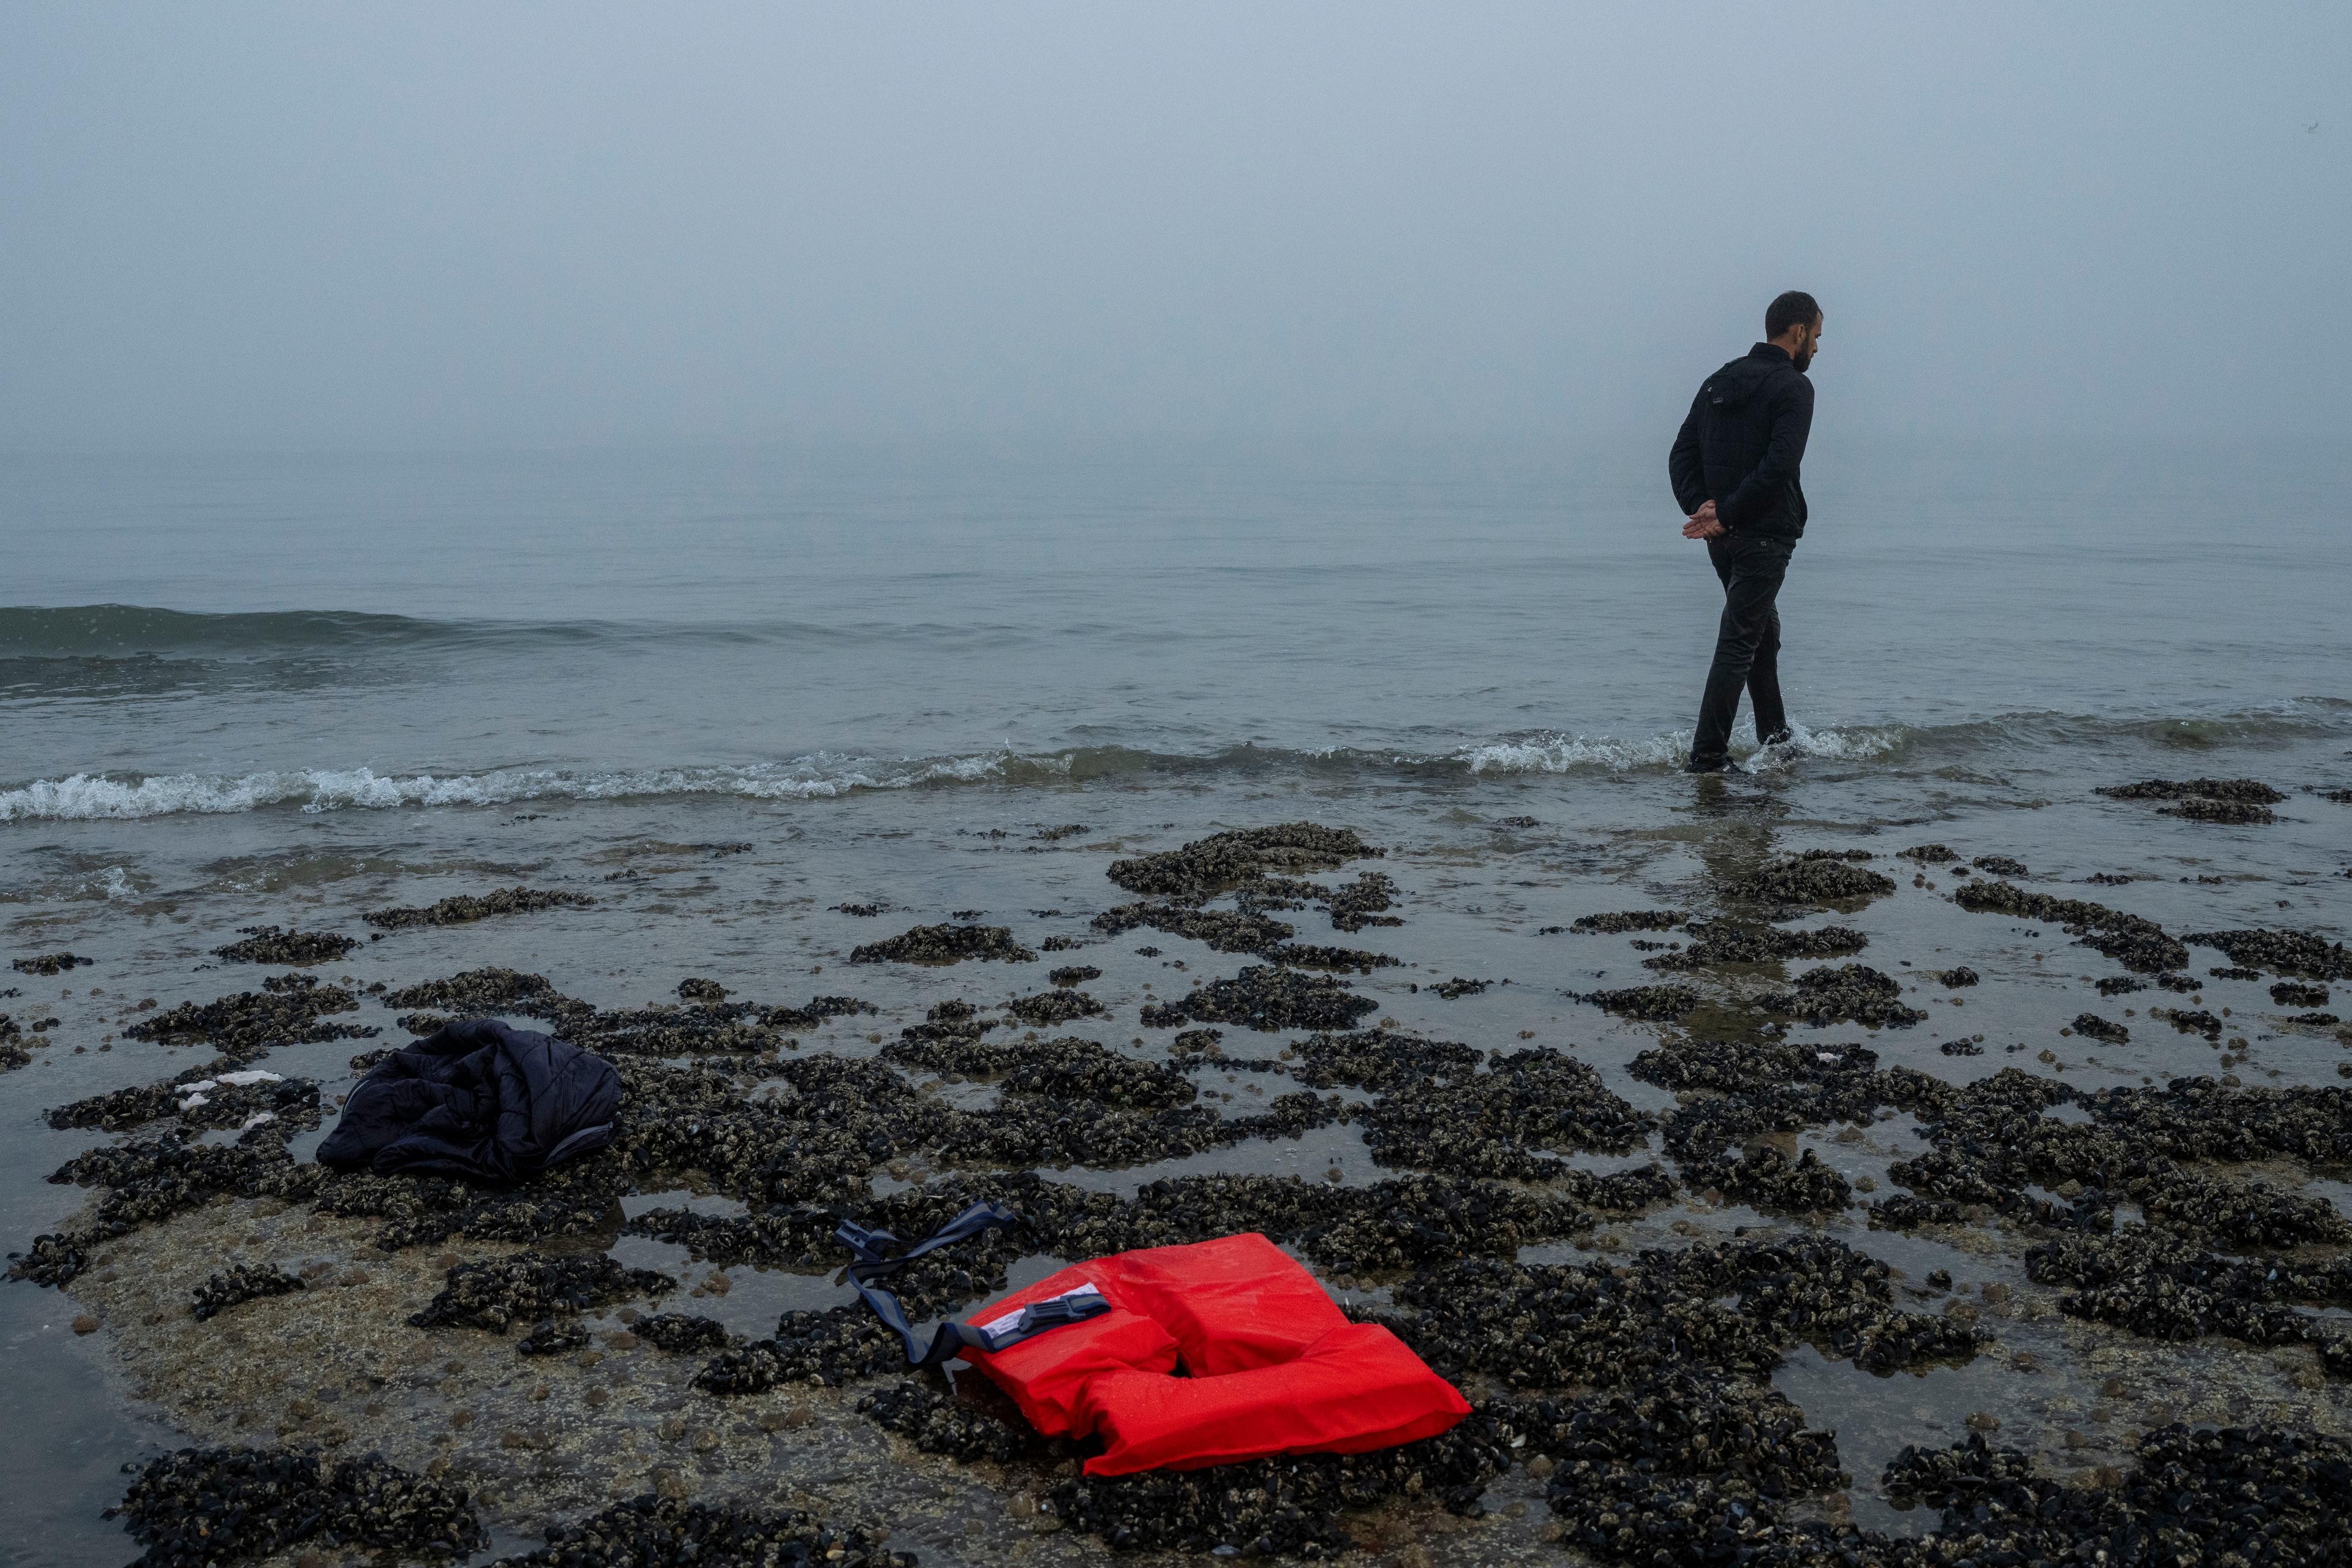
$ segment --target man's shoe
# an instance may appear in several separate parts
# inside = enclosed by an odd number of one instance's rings
[[[1684,772],[1694,774],[1745,774],[1749,771],[1728,758],[1703,759],[1694,757],[1686,763]]]
[[[1766,748],[1793,744],[1795,741],[1793,731],[1789,729],[1782,729],[1761,740],[1761,747]]]

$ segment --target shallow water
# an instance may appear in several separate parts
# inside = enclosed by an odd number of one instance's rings
[[[2264,924],[2343,936],[2352,919],[2352,807],[2306,791],[2352,785],[2352,567],[2306,537],[2321,472],[2179,465],[2168,486],[2114,464],[2139,522],[2123,548],[2081,466],[2019,458],[1990,469],[1882,456],[1824,468],[1785,606],[1788,685],[1812,740],[1755,778],[1691,782],[1666,767],[1696,690],[1714,589],[1648,493],[1530,453],[1025,455],[1002,452],[617,458],[13,465],[2,506],[25,604],[163,605],[177,613],[0,611],[0,936],[12,956],[70,948],[97,964],[17,985],[0,1011],[61,1021],[0,1084],[0,1223],[11,1251],[68,1217],[85,1195],[41,1178],[105,1134],[48,1131],[42,1109],[174,1072],[205,1054],[122,1040],[132,1004],[210,1000],[270,973],[210,952],[262,921],[369,934],[358,912],[520,883],[589,894],[595,907],[383,935],[318,973],[400,985],[497,963],[604,1006],[667,1000],[688,974],[772,1004],[846,990],[883,1008],[803,1035],[801,1049],[867,1055],[936,1002],[1035,993],[1054,963],[1094,963],[1109,1016],[1056,1028],[1157,1058],[1166,1046],[1136,1012],[1248,962],[1148,930],[1096,942],[1087,917],[1125,900],[1104,866],[1223,828],[1312,817],[1387,846],[1406,925],[1328,938],[1405,961],[1350,983],[1399,1027],[1492,1049],[1571,1049],[1638,1108],[1674,1103],[1625,1066],[1671,1029],[1610,1017],[1575,994],[1654,980],[1625,937],[1545,932],[1591,912],[1662,906],[1707,913],[1725,883],[1790,848],[1864,846],[1899,889],[1847,917],[1928,1020],[1911,1030],[1796,1029],[1955,1080],[2021,1066],[2084,1089],[2216,1071],[2221,1046],[2153,1020],[2151,1005],[2226,1007],[2236,1073],[2251,1084],[2338,1083],[2338,1038],[2284,1024],[2263,983],[2207,978],[2200,998],[2093,991],[2115,965],[2058,931],[1956,908],[1950,870],[1888,858],[1923,840],[2024,860],[2029,889],[2110,903],[2180,931]],[[0,1461],[13,1563],[116,1561],[119,1467],[183,1441],[110,1367],[107,1331],[78,1338],[67,1296],[0,1286],[0,1333],[17,1371]],[[2074,1373],[2017,1373],[2003,1357],[2089,1358],[2056,1317],[1991,1322],[2002,1343],[1969,1368],[1878,1380],[1801,1350],[1780,1380],[1815,1424],[1838,1427],[1864,1523],[1884,1458],[1983,1407],[2061,1464],[2064,1411],[2022,1415]],[[852,945],[970,909],[1035,944],[1057,932],[1095,944],[1025,965],[847,966]],[[1055,1174],[1122,1194],[1160,1176],[1230,1169],[1380,1180],[1356,1127],[1145,1166]],[[2274,826],[2217,827],[2091,792],[2147,775],[2255,775],[2290,793]],[[1864,1229],[1853,1210],[1830,1231],[1919,1281],[1943,1265],[1964,1285],[2023,1280],[2008,1241],[1959,1267],[1945,1244]],[[691,1303],[749,1331],[783,1308],[843,1298],[832,1277],[733,1269],[730,1293]],[[1887,1196],[1886,1164],[1917,1147],[1907,1116],[1794,1142]],[[382,1038],[280,1048],[257,1065],[347,1089],[352,1053],[404,1037],[373,999],[358,1014]],[[1610,1233],[1630,1247],[1784,1219],[1682,1200]],[[1231,1115],[1296,1085],[1210,1066],[1191,1075]],[[2086,1009],[2130,1026],[2123,1047],[2062,1034]],[[1297,1036],[1227,1030],[1230,1055],[1274,1057]],[[2187,1372],[2228,1359],[2203,1345],[2135,1357]],[[671,1268],[681,1249],[620,1237],[614,1255]],[[1760,989],[1804,963],[1698,983]],[[1924,974],[1963,963],[1984,983],[1951,992]],[[1453,975],[1496,983],[1451,1002],[1433,988]],[[2352,1423],[2336,1384],[2311,1398]]]

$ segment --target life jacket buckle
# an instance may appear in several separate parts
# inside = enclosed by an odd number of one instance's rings
[[[966,1331],[982,1348],[992,1353],[1052,1329],[1088,1320],[1112,1310],[1112,1303],[1089,1283],[981,1324],[966,1325]]]

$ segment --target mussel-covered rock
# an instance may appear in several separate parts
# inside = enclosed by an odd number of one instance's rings
[[[1578,917],[1567,929],[1577,933],[1618,933],[1669,930],[1683,924],[1689,917],[1682,911],[1668,910],[1649,910],[1606,912]]]
[[[1350,972],[1368,974],[1380,968],[1397,967],[1402,962],[1391,956],[1365,950],[1325,944],[1283,942],[1263,949],[1262,955],[1274,963],[1293,967]],[[1484,990],[1485,982],[1471,983]],[[1444,986],[1439,986],[1440,994],[1446,994]]]
[[[2086,1012],[2079,1015],[2072,1021],[2071,1027],[2078,1035],[2113,1045],[2122,1045],[2129,1042],[2128,1029],[2124,1026]]]
[[[1856,905],[1895,891],[1894,879],[1853,862],[1855,855],[1867,859],[1867,853],[1813,850],[1769,865],[1726,887],[1726,896],[1733,901],[1774,910],[1794,910]]]
[[[619,1301],[661,1295],[677,1288],[676,1279],[654,1270],[626,1268],[610,1257],[554,1257],[527,1252],[506,1258],[458,1264],[448,1270],[443,1289],[425,1308],[409,1320],[416,1327],[468,1326],[503,1334],[517,1319],[538,1319],[558,1312],[574,1313]]]
[[[2187,949],[2155,922],[2090,900],[2063,899],[2027,891],[2001,880],[1976,880],[1961,886],[1953,895],[1955,903],[1972,912],[1998,913],[2059,925],[2075,936],[2082,944],[2095,948],[2132,970],[2150,973],[2181,967],[2188,963]]]
[[[12,960],[11,966],[17,973],[41,976],[53,976],[79,966],[95,963],[95,960],[68,952],[58,952]]]
[[[853,963],[900,962],[931,965],[950,964],[971,959],[1008,962],[1034,961],[1036,953],[1014,941],[1008,927],[961,923],[916,926],[897,936],[854,948],[850,958]]]
[[[920,1452],[941,1455],[966,1463],[982,1459],[1004,1463],[1044,1452],[1047,1443],[1013,1411],[1008,1417],[996,1416],[939,1390],[913,1382],[904,1381],[862,1396],[856,1408],[883,1428],[908,1438]]]
[[[1024,1168],[1074,1162],[1095,1166],[1117,1167],[1179,1158],[1258,1138],[1293,1138],[1339,1119],[1338,1101],[1300,1092],[1274,1097],[1258,1114],[1225,1117],[1203,1106],[1181,1106],[1148,1110],[1122,1110],[1087,1100],[1052,1100],[1019,1095],[982,1111],[951,1113],[932,1152],[944,1163]],[[1150,1064],[1118,1064],[1119,1073],[1096,1079],[1108,1093],[1158,1093],[1160,1080]],[[1076,1062],[1077,1070],[1091,1074],[1092,1064]],[[1175,1079],[1188,1094],[1192,1087],[1179,1077]]]
[[[92,1149],[66,1163],[49,1179],[54,1183],[107,1188],[86,1221],[71,1231],[36,1238],[28,1254],[13,1256],[8,1277],[62,1286],[80,1270],[91,1244],[201,1206],[224,1194],[302,1199],[316,1192],[327,1174],[317,1165],[296,1166],[284,1150],[284,1127],[272,1123],[249,1130],[230,1145],[191,1142],[184,1132]]]
[[[1083,1099],[1107,1107],[1157,1109],[1190,1104],[1198,1095],[1194,1085],[1175,1067],[1125,1057],[1097,1042],[1072,1037],[992,1045],[972,1037],[900,1041],[884,1050],[888,1058],[939,1072],[1000,1080],[1008,1091],[1055,1099]]]
[[[1681,1250],[1646,1249],[1622,1263],[1535,1265],[1477,1258],[1421,1272],[1394,1289],[1395,1300],[1412,1314],[1381,1318],[1444,1374],[1483,1373],[1515,1390],[1627,1386],[1663,1371],[1695,1365],[1761,1380],[1779,1365],[1782,1351],[1806,1341],[1879,1369],[1971,1356],[1979,1342],[1973,1329],[1894,1310],[1886,1266],[1827,1237],[1801,1237],[1769,1242],[1700,1243]]]
[[[2149,779],[2118,786],[2100,786],[2095,793],[2116,799],[2175,801],[2202,798],[2260,805],[2277,805],[2289,798],[2283,793],[2257,780],[2200,777],[2188,780]]]
[[[2154,1162],[2146,1176],[2123,1183],[2125,1192],[2140,1204],[2146,1224],[2189,1238],[2213,1238],[2234,1249],[2352,1243],[2352,1223],[2325,1196],[2298,1194],[2259,1179],[2241,1180]]]
[[[1016,998],[1005,1004],[1005,1010],[1021,1022],[1034,1028],[1050,1027],[1082,1017],[1104,1015],[1108,1010],[1097,1001],[1082,991],[1066,988],[1058,988],[1028,996]]]
[[[1909,1027],[1926,1019],[1927,1013],[1900,1003],[1901,984],[1886,973],[1862,963],[1821,967],[1797,976],[1792,991],[1771,993],[1757,1000],[1765,1012],[1797,1017],[1819,1026],[1848,1021],[1874,1027]]]
[[[1696,1009],[1702,1000],[1698,993],[1689,986],[1664,984],[1604,990],[1580,994],[1577,998],[1619,1016],[1643,1021],[1669,1022],[1679,1020]]]
[[[1117,906],[1092,918],[1092,928],[1111,935],[1143,927],[1200,942],[1215,951],[1236,953],[1259,953],[1295,935],[1295,926],[1258,912],[1210,910],[1190,903],[1145,901]]]
[[[493,966],[465,972],[442,979],[391,991],[381,997],[382,1004],[390,1008],[429,1009],[455,1016],[510,1015],[547,1017],[559,1016],[566,1008],[585,1006],[562,995],[543,975]]]
[[[1803,1412],[1770,1387],[1707,1369],[1674,1368],[1619,1392],[1571,1401],[1550,1398],[1505,1398],[1485,1408],[1525,1448],[1559,1461],[1596,1463],[1618,1462],[1652,1474],[1706,1476],[1746,1484],[1755,1494],[1775,1499],[1809,1496],[1850,1484],[1841,1467],[1833,1432],[1805,1430]]]
[[[2352,979],[2352,956],[2342,942],[2332,943],[2315,932],[2256,929],[2189,933],[2186,940],[2221,950],[2239,965],[2268,971],[2281,975],[2320,981]]]
[[[1318,1089],[1349,1086],[1386,1093],[1449,1079],[1467,1078],[1484,1065],[1485,1054],[1465,1044],[1433,1040],[1381,1028],[1343,1033],[1321,1032],[1310,1037],[1294,1048],[1297,1063],[1293,1071],[1300,1083]]]
[[[1345,1030],[1364,1014],[1377,1010],[1378,1003],[1352,991],[1335,977],[1299,973],[1276,966],[1255,965],[1244,968],[1237,976],[1205,984],[1177,1002],[1145,1007],[1143,1020],[1148,1027],[1171,1027],[1185,1021],[1228,1024],[1265,1031],[1291,1029]]]
[[[240,928],[241,940],[213,950],[215,956],[230,962],[304,966],[339,960],[361,945],[356,940],[339,933],[287,930],[272,924]]]
[[[548,1529],[546,1548],[499,1561],[492,1568],[667,1568],[690,1563],[698,1568],[915,1568],[915,1555],[886,1550],[866,1528],[838,1529],[801,1510],[765,1511],[679,1500],[646,1494],[578,1521]]]
[[[1392,927],[1403,924],[1402,918],[1382,912],[1395,906],[1396,883],[1383,873],[1368,871],[1331,891],[1326,900],[1330,923],[1336,931],[1353,932],[1373,926]]]
[[[445,1178],[376,1175],[371,1173],[320,1173],[312,1201],[320,1213],[385,1218],[386,1222],[373,1244],[386,1251],[440,1242],[456,1235],[486,1241],[537,1242],[556,1237],[589,1235],[604,1229],[626,1181],[607,1159],[570,1163],[520,1187],[507,1190],[482,1189]]]
[[[2352,1511],[2347,1447],[2337,1438],[2267,1427],[2194,1430],[2176,1424],[2144,1436],[2132,1468],[2116,1487],[2074,1486],[2041,1472],[2022,1452],[1993,1448],[1979,1433],[1948,1449],[1906,1448],[1887,1468],[1882,1485],[1899,1504],[1923,1502],[1942,1510],[1937,1531],[1916,1542],[1884,1541],[1916,1562],[2152,1562],[2318,1565],[2336,1560]]]
[[[2151,1016],[2170,1023],[2177,1032],[2200,1035],[2210,1040],[2219,1040],[2222,1031],[2221,1019],[2209,1010],[2155,1007],[2149,1010]]]
[[[808,1004],[800,1007],[767,1007],[758,1011],[757,1023],[764,1030],[805,1031],[816,1029],[830,1019],[879,1012],[874,1005],[856,997],[833,994],[814,995]]]
[[[2241,801],[2192,798],[2162,808],[2163,814],[2192,821],[2235,826],[2273,824],[2277,819],[2276,815],[2269,806]]]
[[[467,923],[495,917],[563,908],[593,908],[594,899],[571,891],[534,889],[519,886],[482,895],[459,895],[443,899],[429,906],[413,907],[395,906],[364,912],[362,918],[370,925],[386,931],[420,927],[441,927]]]
[[[1416,1502],[1474,1514],[1480,1493],[1510,1465],[1511,1456],[1490,1420],[1475,1414],[1444,1435],[1401,1447],[1355,1455],[1305,1455],[1198,1469],[1149,1471],[1125,1477],[1076,1477],[1055,1487],[1044,1505],[1068,1527],[1097,1536],[1111,1548],[1315,1558],[1339,1554],[1356,1544],[1340,1516],[1392,1502]]]
[[[1852,1187],[1842,1174],[1821,1163],[1811,1149],[1806,1150],[1793,1162],[1776,1147],[1762,1145],[1747,1151],[1740,1158],[1685,1166],[1685,1176],[1695,1186],[1715,1185],[1727,1197],[1762,1210],[1791,1214],[1833,1213],[1847,1207],[1851,1200]]]
[[[372,1037],[380,1032],[375,1026],[324,1023],[325,1016],[356,1011],[359,998],[349,989],[320,984],[313,975],[291,974],[265,979],[261,991],[235,994],[205,1004],[190,1003],[149,1016],[123,1029],[128,1037],[172,1045],[209,1045],[232,1062],[248,1061],[280,1044],[322,1042],[335,1039]]]
[[[251,1300],[290,1293],[306,1288],[302,1278],[274,1267],[240,1264],[209,1277],[193,1292],[192,1311],[194,1318],[203,1321],[227,1309]]]
[[[1731,964],[1759,964],[1797,958],[1841,957],[1858,952],[1867,947],[1867,937],[1852,928],[1833,925],[1812,930],[1782,930],[1769,926],[1740,926],[1724,921],[1693,921],[1685,929],[1696,939],[1688,948],[1643,960],[1643,967],[1664,971],[1685,971]]]
[[[2352,1261],[2226,1258],[2144,1226],[2110,1234],[2067,1236],[2028,1251],[2027,1273],[2037,1281],[2074,1288],[2060,1302],[2066,1314],[2114,1324],[2146,1337],[2175,1342],[2222,1334],[2257,1345],[2308,1343],[2334,1336],[2326,1321],[2298,1312],[2295,1304],[2352,1308]]]
[[[43,1117],[52,1129],[82,1128],[121,1131],[168,1117],[186,1128],[245,1128],[259,1120],[281,1119],[296,1129],[317,1126],[320,1114],[318,1084],[311,1079],[288,1079],[262,1069],[226,1070],[209,1065],[188,1069],[163,1083],[131,1087],[49,1110]]]
[[[542,1321],[529,1333],[517,1342],[518,1353],[526,1356],[564,1355],[585,1348],[591,1343],[592,1336],[587,1328],[577,1319],[550,1319]]]
[[[1433,1079],[1393,1092],[1358,1112],[1372,1157],[1384,1165],[1419,1167],[1470,1176],[1535,1179],[1560,1173],[1566,1167],[1546,1151],[1626,1152],[1640,1146],[1650,1131],[1650,1121],[1606,1087],[1591,1067],[1555,1051],[1528,1048],[1497,1059],[1485,1073],[1456,1076],[1443,1083]]]
[[[726,1348],[730,1337],[723,1325],[709,1318],[680,1313],[660,1313],[640,1317],[630,1330],[637,1338],[664,1351],[677,1353],[698,1352],[706,1353]]]
[[[717,1396],[738,1396],[758,1394],[781,1385],[839,1386],[853,1380],[906,1369],[904,1343],[862,1304],[840,1306],[822,1312],[801,1310],[783,1313],[773,1336],[720,1352],[694,1374],[692,1386]]]
[[[1296,821],[1270,826],[1220,833],[1170,851],[1111,862],[1106,873],[1116,885],[1139,895],[1200,900],[1261,878],[1333,869],[1350,860],[1381,856],[1384,851],[1364,842],[1354,831]]]
[[[188,1448],[155,1459],[144,1467],[116,1510],[134,1540],[145,1547],[139,1568],[207,1568],[270,1557],[310,1541],[439,1561],[467,1555],[486,1543],[467,1492],[402,1470],[374,1454],[326,1465],[317,1457],[283,1449]]]

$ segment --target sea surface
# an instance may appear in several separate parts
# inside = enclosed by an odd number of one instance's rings
[[[1645,981],[1622,941],[1547,933],[1581,912],[1708,901],[1709,889],[1780,850],[1937,841],[2021,858],[2051,883],[2132,876],[2095,895],[2180,930],[2267,923],[2343,936],[2352,921],[2352,806],[2317,793],[2352,784],[2352,453],[1841,445],[1826,424],[1807,468],[1813,521],[1782,593],[1783,681],[1801,740],[1742,780],[1679,774],[1721,596],[1699,546],[1682,540],[1657,454],[1579,456],[1538,443],[955,443],[590,453],[0,458],[0,945],[10,958],[70,949],[95,965],[34,981],[0,1009],[62,1020],[0,1085],[0,1252],[65,1222],[85,1195],[42,1178],[106,1134],[50,1131],[44,1108],[168,1074],[195,1058],[117,1037],[127,997],[199,1002],[256,983],[211,950],[265,921],[370,935],[360,910],[523,883],[589,893],[595,908],[383,938],[320,973],[402,984],[491,963],[535,971],[600,1005],[657,1001],[695,973],[767,1002],[798,1001],[857,942],[973,908],[1033,941],[1122,900],[1103,865],[1222,829],[1307,817],[1388,846],[1407,925],[1347,938],[1407,960],[1358,984],[1408,1028],[1501,1047],[1532,1036],[1580,1051],[1639,1106],[1660,1099],[1622,1069],[1657,1033],[1582,1006],[1576,991]],[[10,1418],[0,1426],[0,1563],[121,1562],[120,1468],[183,1440],[56,1291],[0,1285]],[[1875,964],[1969,962],[1987,977],[1962,1016],[1872,1042],[1890,1061],[1969,1076],[2021,1061],[1999,1047],[2051,1045],[2090,992],[2080,956],[1958,910],[1923,879],[1860,916]],[[1781,1380],[1817,1423],[1845,1426],[1857,1477],[1979,1405],[2034,1419],[1985,1363],[1874,1402],[1864,1376],[1807,1352]],[[2094,794],[2100,784],[2203,775],[2260,778],[2289,795],[2271,826],[2196,824]],[[1098,994],[1125,1016],[1179,958],[1225,973],[1237,961],[1165,938],[1165,958],[1103,943]],[[940,997],[1015,981],[945,973],[841,977],[898,1026]],[[2189,1036],[2074,1069],[2085,1088],[2210,1069],[2208,1042]],[[2247,1070],[2285,1082],[2336,1082],[2337,1045],[2262,1032]],[[1378,1178],[1354,1141],[1236,1152],[1229,1166]],[[299,1069],[347,1088],[338,1047],[303,1048]],[[1452,975],[1513,982],[1454,1003],[1430,985]],[[2213,985],[2248,1016],[2271,1006],[2257,984]],[[1994,1042],[1981,1060],[1937,1053],[1962,1028]],[[1921,1246],[1848,1226],[1851,1245]]]
[[[1046,449],[950,446],[529,455],[0,460],[0,537],[11,565],[0,600],[0,822],[68,821],[291,806],[326,810],[709,793],[789,802],[886,788],[1211,779],[1278,767],[1374,786],[1404,779],[1480,783],[1662,767],[1684,747],[1720,594],[1651,463],[1571,458],[1536,446],[1234,449],[1166,445]],[[2352,654],[2345,454],[2117,449],[1841,453],[1830,447],[1808,473],[1815,519],[1783,593],[1784,682],[1811,754],[1911,780],[1979,764],[2063,773],[2154,744],[2286,743],[2345,732]]]

